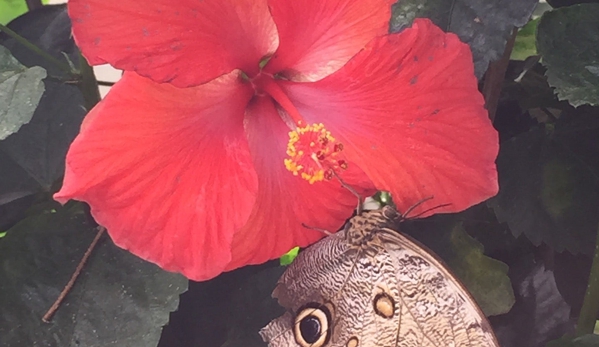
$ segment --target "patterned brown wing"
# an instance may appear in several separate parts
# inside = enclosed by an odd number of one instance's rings
[[[396,212],[387,207],[382,210],[368,212],[351,219],[343,230],[322,240],[301,253],[281,277],[272,295],[289,311],[284,315],[274,320],[260,332],[264,340],[272,347],[289,347],[293,346],[312,347],[328,346],[333,347],[379,347],[414,346],[495,347],[499,346],[486,319],[468,292],[437,258],[416,242],[394,231]]]
[[[396,346],[445,346],[468,347],[499,347],[491,327],[483,313],[467,290],[437,256],[414,240],[389,229],[382,229],[379,234],[394,264],[400,304],[399,328]]]
[[[372,271],[372,264],[359,256],[359,252],[351,247],[345,240],[343,231],[335,235],[327,237],[298,255],[280,279],[273,293],[283,307],[288,308],[288,313],[270,323],[261,333],[270,346],[345,346],[356,334],[362,338],[364,328],[369,326],[369,318],[364,313],[370,311],[370,295],[373,278],[378,276]],[[311,325],[317,328],[310,329]]]

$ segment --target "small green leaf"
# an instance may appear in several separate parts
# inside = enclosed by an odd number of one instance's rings
[[[46,70],[38,66],[28,68],[20,64],[11,54],[9,50],[0,45],[0,137],[1,140],[18,131],[20,127],[30,121],[44,92],[45,88],[42,81],[46,76]]]
[[[15,18],[27,12],[28,8],[25,0],[0,0],[0,24],[4,25],[8,23]],[[49,3],[49,0],[42,0],[42,3],[45,4]]]
[[[483,254],[483,245],[469,235],[468,235],[461,224],[457,224],[452,230],[450,238],[452,249],[455,255],[449,262],[456,274],[468,288],[485,314],[488,316],[497,315],[509,312],[515,301],[515,299],[510,279],[507,275],[509,268],[506,264]]]
[[[5,230],[4,232],[0,232],[0,238],[2,238],[6,236],[7,232]]]
[[[539,19],[539,18],[531,21],[519,30],[517,35],[511,55],[510,59],[515,60],[524,60],[529,57],[537,54],[536,39],[535,34]]]
[[[299,247],[295,247],[288,252],[282,256],[280,258],[280,265],[282,266],[286,266],[292,263],[293,261],[297,256],[299,252]]]
[[[554,87],[560,100],[568,100],[574,107],[586,104],[599,105],[599,19],[599,4],[581,4],[546,12],[542,17],[538,25],[537,36],[537,48],[542,57],[542,62],[547,68],[546,76],[550,85]]]

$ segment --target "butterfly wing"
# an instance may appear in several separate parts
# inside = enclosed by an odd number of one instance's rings
[[[397,346],[445,346],[468,347],[499,347],[491,327],[483,313],[467,290],[436,255],[418,242],[391,229],[381,231],[379,235],[394,264],[396,284],[400,310]]]
[[[301,253],[285,272],[279,281],[273,295],[288,312],[273,321],[260,332],[269,347],[357,347],[433,346],[474,347],[499,347],[487,320],[465,288],[437,257],[417,242],[391,229],[382,228],[367,249],[355,248],[346,239],[346,229],[326,238]]]
[[[324,239],[300,253],[282,276],[272,294],[288,312],[273,321],[260,332],[264,340],[272,347],[308,346],[312,347],[327,346],[336,347],[373,345],[364,343],[369,340],[375,341],[380,339],[386,329],[375,329],[382,326],[378,320],[392,326],[396,324],[386,319],[379,319],[372,314],[371,301],[375,291],[375,283],[384,283],[382,267],[387,267],[387,276],[391,276],[394,272],[381,261],[362,256],[359,251],[349,246],[344,237],[344,230]],[[324,337],[320,342],[315,343],[309,339],[303,339],[300,327],[303,315],[312,315],[322,318],[320,334]]]

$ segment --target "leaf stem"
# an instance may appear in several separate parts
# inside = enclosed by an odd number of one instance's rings
[[[599,225],[598,227],[595,251],[589,277],[587,288],[579,317],[577,322],[576,335],[579,336],[593,333],[599,311]]]
[[[486,72],[482,92],[485,99],[485,105],[488,111],[489,117],[493,123],[494,121],[506,72],[509,64],[510,56],[514,46],[518,31],[518,28],[514,28],[510,37],[507,41],[503,55],[499,60],[491,62]]]
[[[62,62],[26,39],[4,25],[0,24],[0,31],[4,32],[10,37],[14,39],[19,43],[40,56],[46,60],[67,73],[72,74],[77,74],[68,65]]]
[[[79,52],[79,67],[81,78],[78,84],[79,89],[82,93],[87,111],[91,110],[101,99],[98,85],[93,68],[89,64],[83,55]]]

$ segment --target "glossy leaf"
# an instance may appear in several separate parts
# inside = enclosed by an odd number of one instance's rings
[[[59,207],[56,203],[51,205],[41,214],[25,219],[10,230],[0,241],[0,260],[4,270],[0,274],[0,346],[29,346],[40,345],[52,347],[83,346],[107,346],[112,345],[138,347],[155,346],[159,339],[162,328],[168,321],[169,312],[177,309],[179,294],[187,289],[187,280],[179,275],[166,272],[113,245],[105,234],[94,251],[77,282],[49,324],[42,322],[41,318],[50,307],[68,281],[97,231],[95,226],[83,212],[80,205],[70,208]]]
[[[538,25],[537,42],[538,50],[542,57],[542,63],[548,68],[546,73],[550,85],[554,87],[560,100],[568,100],[574,107],[586,104],[599,105],[599,19],[599,4],[594,4],[581,4],[546,12],[542,17]]]
[[[0,46],[0,140],[3,140],[13,133],[17,132],[21,126],[30,121],[44,91],[44,85],[42,81],[46,76],[46,72],[43,68],[36,66],[28,68],[20,64],[11,54],[9,50],[4,47]]]

